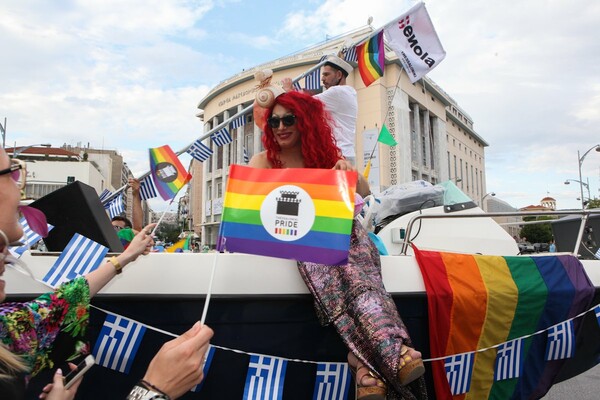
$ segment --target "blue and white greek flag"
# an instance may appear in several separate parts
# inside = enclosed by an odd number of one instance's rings
[[[600,305],[596,305],[594,308],[594,312],[598,322],[598,323],[600,327]]]
[[[151,175],[148,175],[140,180],[140,196],[141,200],[146,200],[157,197],[158,193]]]
[[[225,127],[211,134],[211,139],[215,145],[219,146],[223,146],[224,145],[232,142],[232,138],[230,135],[228,130]]]
[[[135,321],[127,319],[117,315],[111,314],[107,314],[107,316],[94,347],[93,354],[98,364],[111,369],[128,374],[145,332],[145,326]]]
[[[67,245],[59,257],[43,279],[42,281],[53,287],[55,287],[65,282],[86,274],[96,269],[102,262],[108,250],[108,248],[87,238],[80,234],[76,233]]]
[[[345,56],[344,58],[346,62],[350,62],[357,63],[357,59],[356,46],[353,46],[345,50]]]
[[[449,383],[452,395],[457,395],[467,393],[470,389],[471,380],[474,357],[475,353],[465,353],[445,358],[445,368],[447,379]]]
[[[573,320],[569,320],[553,326],[548,329],[548,340],[546,348],[546,361],[564,359],[573,357],[575,348],[575,339],[573,325]]]
[[[523,339],[519,338],[502,344],[498,348],[495,364],[494,377],[495,381],[517,378],[521,376],[523,356]]]
[[[10,251],[17,257],[19,257],[27,250],[42,239],[40,235],[33,231],[24,217],[23,217],[18,221],[22,226],[24,234],[19,241],[24,244],[20,246],[14,246],[10,247]],[[49,232],[53,227],[53,225],[47,224]]]
[[[236,118],[231,121],[231,127],[232,129],[236,129],[245,125],[246,123],[246,116],[244,115],[242,115]]]
[[[214,152],[207,146],[202,143],[200,139],[199,139],[194,142],[186,152],[192,156],[195,159],[201,162],[206,161]]]
[[[247,149],[244,146],[243,153],[243,160],[245,164],[248,164],[250,159],[249,156]]]
[[[102,203],[104,203],[107,198],[113,193],[107,189],[105,189],[100,193],[99,198]]]
[[[294,82],[293,85],[294,90],[299,91],[303,90],[302,89],[301,86],[299,82]]]
[[[285,373],[287,365],[287,361],[283,359],[274,357],[259,355],[251,355],[245,385],[243,398],[246,400],[282,400]]]
[[[595,254],[594,254],[597,259],[600,259],[600,246]]]
[[[317,369],[313,400],[347,400],[351,380],[348,365],[347,363],[318,363]]]
[[[310,90],[317,90],[321,89],[321,77],[320,68],[317,68],[305,76],[305,89]]]
[[[120,215],[125,211],[122,194],[121,194],[108,203],[104,205],[104,208],[107,209],[110,218],[113,218]]]
[[[191,390],[193,392],[199,392],[201,389],[205,380],[211,365],[213,357],[214,357],[215,349],[212,345],[209,345],[209,347],[205,356],[205,362],[203,368],[203,373],[204,379],[198,384],[194,386]]]

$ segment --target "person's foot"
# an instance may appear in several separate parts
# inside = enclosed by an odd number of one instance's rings
[[[413,348],[403,345],[401,350],[398,375],[399,381],[402,386],[406,386],[423,375],[425,372],[425,368],[422,359],[422,354]]]
[[[376,377],[377,376],[355,356],[350,352],[348,355],[348,362],[356,383],[356,398],[359,400],[385,400],[387,392],[387,387],[383,381]]]

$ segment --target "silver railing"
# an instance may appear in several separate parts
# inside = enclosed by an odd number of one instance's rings
[[[572,254],[576,256],[578,255],[580,244],[583,237],[584,231],[588,218],[592,215],[600,215],[600,209],[592,210],[551,211],[527,212],[487,212],[467,214],[422,214],[412,217],[407,224],[404,240],[402,244],[401,254],[406,255],[410,243],[411,245],[411,233],[414,225],[417,221],[431,219],[475,218],[492,217],[507,217],[516,216],[520,217],[539,216],[556,216],[560,215],[567,216],[572,216],[581,215],[581,221],[575,246]],[[536,222],[541,223],[550,223],[554,220],[544,220]]]

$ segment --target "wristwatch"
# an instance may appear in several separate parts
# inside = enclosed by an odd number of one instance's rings
[[[146,387],[147,386],[140,382],[133,387],[126,400],[172,400],[168,396],[162,393],[157,392],[150,388]]]

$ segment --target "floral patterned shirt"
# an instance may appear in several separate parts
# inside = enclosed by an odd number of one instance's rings
[[[59,332],[63,331],[76,339],[76,347],[72,359],[87,351],[87,345],[81,340],[88,324],[90,295],[87,280],[83,277],[79,277],[58,287],[56,291],[44,294],[29,302],[19,303],[0,303],[0,341],[6,345],[12,352],[23,356],[30,368],[32,377],[45,368],[52,368],[54,364],[49,355],[53,348],[53,344]]]

